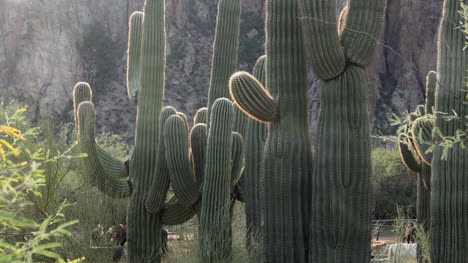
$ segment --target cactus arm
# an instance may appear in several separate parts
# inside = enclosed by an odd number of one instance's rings
[[[200,262],[230,262],[230,229],[231,225],[230,218],[231,192],[232,177],[231,173],[232,135],[234,112],[232,103],[228,100],[223,98],[218,100],[214,103],[213,107],[208,137],[206,170],[203,187],[202,207],[200,217],[200,233],[199,250]]]
[[[204,107],[202,108],[201,108],[197,111],[195,116],[194,119],[194,123],[197,124],[206,124],[207,120],[207,109],[208,108]]]
[[[218,10],[213,48],[211,75],[208,98],[208,110],[207,114],[208,120],[207,124],[209,125],[210,114],[213,103],[219,98],[229,98],[229,93],[227,89],[229,78],[236,70],[238,62],[238,54],[240,27],[241,0],[220,0],[218,3]]]
[[[203,179],[204,177],[206,157],[207,135],[207,128],[206,124],[199,123],[194,126],[190,134],[192,156],[196,182],[200,191],[202,190]]]
[[[419,161],[415,159],[415,156],[408,145],[410,143],[408,139],[409,138],[406,138],[404,134],[400,134],[398,137],[398,146],[401,158],[406,167],[411,171],[415,173],[419,173],[421,170],[421,165]],[[406,141],[407,143],[404,142]]]
[[[103,169],[111,176],[117,178],[124,178],[128,177],[129,172],[128,167],[128,163],[119,160],[115,158],[110,154],[103,149],[96,143],[95,144],[97,156],[101,164]],[[74,115],[76,126],[78,126],[77,120],[78,107],[82,102],[87,101],[91,102],[92,98],[92,92],[91,88],[89,84],[85,82],[79,82],[74,86],[73,91]]]
[[[431,166],[432,156],[432,152],[428,152],[428,150],[431,146],[432,142],[432,134],[434,126],[433,120],[429,118],[425,117],[420,117],[414,121],[411,127],[412,140],[414,144],[414,148],[419,156],[427,165]]]
[[[73,95],[74,113],[74,117],[75,125],[78,126],[78,107],[82,102],[87,101],[91,102],[92,100],[92,92],[91,88],[89,84],[85,82],[79,82],[74,86],[73,91]]]
[[[231,172],[233,184],[233,187],[237,182],[241,176],[242,172],[244,169],[243,160],[244,162],[244,148],[243,139],[241,134],[237,132],[233,132],[232,137],[233,141],[232,144],[232,162],[231,166],[232,168]]]
[[[265,88],[253,76],[246,72],[236,72],[231,78],[229,88],[231,95],[236,104],[245,114],[258,121],[268,123],[273,122],[279,118],[279,105]]]
[[[426,114],[433,114],[433,110],[435,106],[435,95],[437,83],[437,73],[433,71],[430,71],[427,76],[426,81],[426,105],[425,103]]]
[[[94,105],[90,102],[82,102],[78,107],[77,120],[78,118],[80,146],[82,151],[88,155],[83,162],[86,173],[91,176],[98,189],[109,196],[118,198],[131,196],[132,191],[129,182],[114,178],[106,172],[98,158],[95,142],[95,112]]]
[[[175,225],[182,224],[186,222],[192,218],[196,213],[197,209],[188,208],[180,204],[177,199],[174,197],[168,201],[164,204],[164,208],[162,209],[161,216],[162,223],[165,225]]]
[[[166,151],[164,142],[158,145],[158,152],[156,162],[155,175],[153,180],[152,185],[148,194],[145,201],[145,206],[148,212],[153,213],[158,213],[163,206],[170,183],[170,179],[169,170],[166,163],[165,154]],[[164,141],[164,134],[162,130],[168,118],[172,116],[177,114],[175,109],[169,106],[165,106],[161,112],[159,120],[159,127],[160,131],[159,136],[159,141]]]
[[[129,98],[133,103],[137,103],[137,93],[140,88],[140,71],[141,73],[140,64],[141,45],[142,35],[142,28],[144,16],[144,12],[135,12],[130,16],[129,29],[129,33],[127,71],[127,90]]]
[[[377,42],[380,38],[383,31],[386,6],[387,0],[350,0],[347,4],[347,14],[343,21],[344,27],[341,36],[341,42],[343,43],[345,55],[348,62],[358,65],[362,67],[367,67],[371,61],[375,52]]]
[[[96,143],[96,145],[97,155],[103,167],[107,172],[112,177],[120,179],[125,178],[129,176],[129,169],[128,162],[123,162],[113,157],[112,155],[102,148]]]
[[[345,65],[345,59],[343,47],[341,46],[337,30],[336,5],[336,1],[322,0],[299,0],[300,20],[302,26],[305,45],[308,57],[314,71],[319,78],[325,80],[333,79],[343,72]]]
[[[188,132],[184,121],[179,115],[172,116],[166,121],[165,128],[166,162],[169,168],[172,187],[180,204],[186,207],[191,207],[199,200],[199,192],[195,180],[189,157],[189,153]]]

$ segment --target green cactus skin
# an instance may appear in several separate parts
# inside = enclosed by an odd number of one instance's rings
[[[199,189],[201,190],[202,188],[203,181],[205,169],[206,157],[207,133],[208,135],[206,124],[199,123],[194,126],[190,134],[192,157],[193,166],[194,166],[195,179]]]
[[[218,11],[213,48],[211,75],[208,98],[207,123],[209,127],[209,119],[211,115],[211,108],[214,102],[219,98],[229,98],[228,84],[230,76],[236,71],[238,62],[238,53],[240,28],[241,0],[220,0],[218,3]]]
[[[236,105],[247,115],[256,121],[268,123],[278,120],[280,108],[279,105],[270,94],[256,78],[247,72],[237,72],[231,76],[230,83],[230,89],[231,97],[236,99]]]
[[[409,146],[412,142],[403,134],[398,135],[398,145],[400,156],[403,162],[407,169],[414,173],[419,173],[421,170],[421,165],[419,157],[417,153],[413,152]]]
[[[466,262],[468,254],[468,149],[462,147],[461,143],[453,145],[447,152],[446,158],[442,159],[444,148],[436,142],[439,138],[435,138],[436,144],[433,154],[432,164],[431,229],[431,256],[432,262],[443,263],[451,263]],[[446,113],[450,116],[456,112],[458,116],[468,116],[468,107],[460,101],[465,95],[461,90],[466,84],[466,71],[468,67],[468,53],[463,50],[465,46],[465,37],[462,31],[457,27],[462,19],[458,12],[460,8],[460,3],[468,4],[468,0],[448,0],[444,1],[443,13],[439,30],[437,76],[438,83],[435,96],[436,128],[445,136],[455,136],[457,130],[466,130],[463,122],[458,120],[446,121],[444,117],[436,112]]]
[[[370,138],[367,108],[367,92],[368,84],[366,69],[372,58],[376,47],[376,43],[382,34],[386,4],[386,0],[350,0],[341,15],[338,27],[337,22],[335,0],[299,0],[303,33],[309,61],[315,73],[322,81],[321,111],[319,121],[319,128],[315,156],[312,188],[311,237],[309,262],[370,262],[370,180],[371,174],[369,142]]]
[[[141,79],[140,70],[141,44],[144,13],[142,12],[134,12],[131,16],[129,25],[128,50],[127,73],[127,90],[129,98],[133,103],[137,103],[137,93],[140,88],[140,83]]]
[[[170,174],[168,166],[166,161],[165,156],[166,151],[164,143],[159,144],[156,160],[156,170],[160,173],[153,178],[153,182],[147,197],[145,201],[145,206],[149,213],[158,213],[163,207],[169,187],[170,183]],[[171,107],[164,107],[160,114],[159,123],[159,141],[164,142],[165,137],[164,134],[164,126],[167,120],[172,116],[177,115],[175,108]]]
[[[261,168],[262,178],[261,198],[262,219],[264,223],[262,230],[263,245],[266,262],[306,262],[308,256],[311,167],[311,149],[308,134],[306,93],[307,89],[307,79],[306,66],[303,54],[301,33],[298,19],[298,7],[296,1],[288,0],[267,0],[266,5],[267,12],[266,19],[266,51],[268,59],[266,61],[266,82],[268,91],[253,76],[244,72],[238,73],[231,77],[230,92],[236,103],[241,109],[253,118],[268,123],[268,131]]]
[[[218,99],[213,106],[212,111],[211,123],[208,137],[207,152],[207,160],[203,188],[202,207],[200,219],[200,247],[199,252],[200,262],[231,262],[231,257],[230,252],[226,253],[226,240],[230,240],[230,224],[231,184],[232,180],[231,176],[232,135],[234,110],[231,102],[225,99]]]
[[[207,120],[207,109],[208,108],[204,107],[202,108],[201,108],[197,111],[195,116],[194,119],[194,123],[197,124],[206,124]]]

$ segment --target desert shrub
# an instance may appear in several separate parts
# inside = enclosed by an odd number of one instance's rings
[[[41,262],[52,259],[64,262],[57,249],[61,246],[60,239],[66,236],[70,236],[71,232],[67,229],[78,222],[75,220],[67,222],[62,210],[68,206],[65,200],[54,210],[42,215],[33,215],[30,211],[36,211],[34,200],[43,200],[42,190],[47,183],[44,174],[44,167],[74,156],[69,155],[70,149],[53,154],[45,148],[31,147],[27,142],[33,141],[38,138],[39,129],[31,125],[25,118],[26,107],[19,108],[15,102],[7,106],[3,102],[0,106],[0,197],[0,262]]]
[[[414,216],[414,209],[416,202],[416,187],[414,178],[408,176],[406,169],[400,158],[399,152],[395,150],[383,149],[377,149],[372,152],[372,165],[373,173],[372,184],[374,196],[374,219],[392,219],[397,217],[397,205],[406,207],[410,207],[410,212],[411,216]]]

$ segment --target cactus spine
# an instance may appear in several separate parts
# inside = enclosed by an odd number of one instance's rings
[[[370,178],[371,174],[369,142],[370,138],[367,108],[367,92],[368,82],[365,70],[373,56],[377,41],[383,31],[384,14],[386,5],[386,0],[349,0],[340,17],[340,22],[337,21],[335,0],[300,0],[301,20],[308,57],[314,71],[322,81],[321,111],[319,120],[318,143],[316,147],[312,188],[311,248],[309,262],[370,262]]]
[[[306,102],[307,80],[306,67],[302,49],[302,38],[298,21],[298,7],[296,1],[290,0],[267,0],[266,5],[267,10],[266,21],[266,51],[267,55],[266,66],[266,85],[268,90],[256,79],[248,73],[240,72],[233,75],[230,82],[230,92],[236,103],[245,113],[256,120],[268,123],[268,130],[261,167],[262,180],[260,194],[263,226],[262,231],[263,244],[266,262],[307,262],[310,193],[311,157],[310,141],[307,130],[307,111]]]
[[[432,262],[443,263],[466,262],[468,254],[468,149],[462,146],[463,142],[457,143],[447,150],[439,143],[440,138],[436,137],[436,145],[433,153],[432,164],[432,173],[431,222],[431,256]],[[453,116],[455,111],[460,116],[468,116],[468,108],[464,102],[464,95],[461,90],[466,84],[466,71],[468,67],[468,53],[464,51],[465,37],[463,33],[457,26],[462,19],[459,14],[460,3],[468,4],[468,0],[445,0],[443,12],[439,29],[437,74],[437,87],[435,97],[435,104],[436,118],[435,127],[444,136],[455,136],[457,131],[466,129],[466,120],[453,120],[447,121],[440,112]],[[442,158],[444,154],[444,150],[446,150],[446,159]]]

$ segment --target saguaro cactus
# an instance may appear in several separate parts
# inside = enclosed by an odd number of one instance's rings
[[[433,153],[432,164],[432,178],[431,217],[431,256],[432,262],[442,263],[447,262],[466,262],[468,255],[468,150],[460,141],[446,150],[440,143],[440,137],[435,138],[436,145]],[[443,12],[439,29],[437,74],[437,84],[435,99],[436,122],[435,126],[442,136],[455,136],[457,131],[466,129],[466,120],[454,119],[447,121],[447,116],[439,112],[447,113],[450,118],[456,112],[458,116],[468,116],[468,107],[464,103],[466,94],[461,91],[466,84],[466,71],[468,67],[468,53],[464,50],[465,44],[465,37],[462,31],[457,27],[460,21],[464,22],[458,12],[461,3],[468,4],[468,0],[445,0]],[[446,155],[443,159],[445,150]]]
[[[316,147],[312,188],[312,206],[310,262],[370,262],[370,175],[371,177],[369,134],[369,122],[367,110],[367,94],[368,82],[365,70],[373,56],[377,41],[383,32],[384,14],[387,0],[349,0],[337,22],[336,0],[299,0],[301,13],[300,17],[309,61],[315,73],[322,81],[321,111],[319,121],[318,142]]]
[[[268,90],[256,79],[246,72],[240,72],[233,75],[230,82],[230,92],[236,103],[251,118],[267,123],[268,131],[262,160],[261,171],[262,177],[260,197],[262,214],[262,236],[266,262],[306,262],[308,253],[308,232],[310,203],[311,149],[308,135],[306,94],[307,88],[307,78],[306,67],[302,47],[302,38],[299,25],[297,1],[289,0],[267,0],[266,5],[267,12],[266,19],[266,51],[267,55],[266,66],[266,83]]]
[[[80,103],[77,94],[87,94],[80,90],[90,87],[75,86],[75,108],[78,124],[81,150],[89,155],[84,160],[85,170],[94,180],[101,191],[114,197],[130,197],[131,201],[128,210],[128,261],[133,262],[159,262],[161,257],[160,252],[161,232],[162,224],[173,224],[162,220],[162,214],[168,183],[160,188],[167,188],[159,193],[159,197],[148,197],[156,203],[145,204],[154,177],[164,176],[167,172],[163,162],[155,162],[159,153],[164,150],[159,142],[163,135],[160,131],[160,127],[164,124],[165,118],[176,112],[169,109],[164,112],[161,123],[158,119],[162,110],[164,89],[165,49],[166,37],[165,39],[164,0],[146,0],[143,13],[136,13],[131,16],[129,46],[129,52],[130,56],[141,53],[141,60],[134,57],[129,58],[128,83],[129,97],[133,99],[137,97],[138,107],[136,137],[133,156],[126,166],[128,168],[127,181],[114,178],[105,166],[94,140],[94,131],[95,113],[93,104],[89,101]],[[166,208],[166,212],[171,213],[171,208]],[[147,207],[154,207],[153,211],[148,210]],[[138,51],[140,44],[142,49]]]
[[[243,191],[244,195],[247,230],[248,249],[255,247],[255,242],[258,242],[261,234],[260,191],[261,185],[260,181],[261,173],[261,163],[267,132],[266,124],[257,121],[251,118],[247,119],[247,126],[245,134],[245,170],[242,178],[243,182]],[[266,56],[263,56],[258,59],[253,71],[253,76],[263,85],[265,85],[265,76]],[[258,251],[251,251],[252,253],[256,253]]]
[[[420,105],[415,112],[410,114],[410,122],[406,125],[406,129],[402,130],[399,136],[399,140],[398,144],[401,157],[403,162],[408,169],[417,175],[417,204],[416,208],[417,212],[418,224],[424,227],[424,231],[429,231],[430,221],[430,213],[431,165],[432,154],[426,151],[432,140],[433,119],[429,116],[433,113],[435,86],[435,72],[430,72],[427,77],[426,92],[426,102],[424,106]],[[423,258],[419,257],[419,262],[424,262]]]

